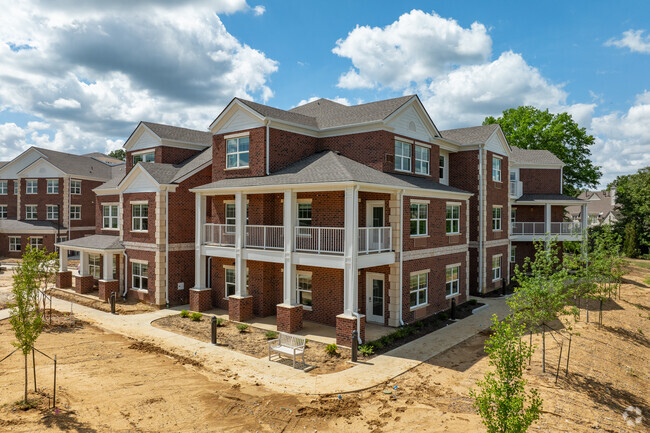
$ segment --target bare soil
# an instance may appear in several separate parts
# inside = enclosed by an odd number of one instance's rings
[[[57,394],[59,413],[48,409],[48,399],[51,395],[52,364],[45,357],[37,357],[37,374],[40,402],[35,409],[21,410],[12,404],[23,396],[23,358],[15,355],[3,362],[0,369],[0,431],[32,432],[45,431],[103,432],[108,431],[255,432],[313,432],[317,431],[382,432],[420,431],[433,432],[485,432],[468,392],[489,368],[483,350],[486,332],[477,335],[433,358],[389,382],[363,392],[319,397],[271,392],[261,383],[248,383],[225,364],[219,374],[206,370],[191,359],[175,356],[169,348],[153,346],[119,336],[83,323],[68,332],[44,332],[36,346],[45,353],[58,355]],[[606,302],[602,327],[585,321],[585,310],[573,328],[581,334],[572,340],[569,374],[565,373],[567,344],[563,349],[561,371],[556,385],[555,376],[560,347],[547,332],[547,372],[542,374],[541,335],[532,336],[537,349],[526,374],[530,386],[539,389],[543,402],[543,416],[530,428],[531,432],[648,432],[650,415],[649,389],[650,319],[649,270],[631,264],[620,298]],[[6,320],[0,322],[0,356],[10,352],[13,335]],[[640,425],[628,426],[622,415],[629,406],[639,407],[644,418]],[[30,362],[30,387],[33,391]]]
[[[64,291],[63,290],[53,289],[51,293],[54,297],[88,307],[107,312],[111,312],[110,304],[99,299],[93,299]],[[116,304],[116,312],[119,314],[138,314],[147,313],[158,310],[157,307],[141,302],[134,300],[124,300],[118,296]],[[98,293],[97,291],[94,293],[95,297]]]

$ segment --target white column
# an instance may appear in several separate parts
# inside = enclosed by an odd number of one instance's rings
[[[246,208],[246,195],[238,191],[235,195],[235,295],[238,297],[243,297],[247,296],[247,283],[246,260],[244,259],[242,250],[245,245],[245,230],[247,209]]]
[[[80,251],[80,270],[79,272],[80,276],[85,276],[89,275],[89,255],[88,253],[84,251]]]
[[[205,278],[206,272],[205,263],[205,259],[201,252],[203,237],[204,226],[206,218],[206,197],[200,194],[196,194],[195,197],[195,283],[194,287],[200,289],[205,288]]]
[[[584,204],[580,207],[582,207],[581,218],[581,230],[583,233],[587,230],[588,224],[588,204]]]
[[[550,234],[551,230],[551,206],[549,203],[545,204],[545,215],[544,219],[545,227],[545,232],[546,234]]]
[[[345,209],[344,222],[345,233],[344,234],[345,243],[344,254],[345,263],[344,268],[344,315],[351,315],[358,310],[358,270],[357,266],[358,246],[358,191],[356,187],[346,187],[345,192],[344,204]]]
[[[284,192],[283,209],[284,241],[284,262],[283,285],[283,303],[286,305],[296,305],[296,266],[292,263],[295,235],[295,229],[297,217],[297,194],[293,191],[289,190]]]
[[[59,248],[59,253],[60,269],[58,269],[62,272],[68,270],[68,250],[63,248]]]
[[[111,253],[106,253],[102,255],[103,263],[103,280],[113,280],[113,254]]]

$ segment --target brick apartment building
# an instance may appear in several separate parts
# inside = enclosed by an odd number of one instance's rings
[[[296,332],[305,320],[335,326],[338,344],[349,345],[351,332],[355,328],[363,341],[366,322],[395,327],[418,320],[449,308],[453,300],[463,304],[470,293],[483,294],[508,283],[512,244],[516,260],[533,237],[511,242],[511,216],[528,206],[544,208],[542,224],[551,229],[564,218],[555,208],[569,201],[553,183],[536,182],[536,170],[557,170],[561,184],[561,166],[549,152],[512,149],[497,125],[439,131],[416,95],[354,106],[346,106],[323,99],[287,111],[235,98],[204,132],[142,122],[124,144],[127,152],[126,173],[96,187],[97,227],[95,236],[58,243],[60,248],[82,251],[81,271],[75,282],[78,290],[91,290],[93,275],[98,278],[99,296],[105,299],[112,290],[158,305],[190,303],[191,309],[201,311],[216,307],[227,309],[232,320],[244,321],[253,317],[276,316],[278,331]],[[58,285],[73,285],[63,254]],[[517,197],[511,189],[528,182],[536,183]]]
[[[44,247],[53,252],[55,242],[82,237],[95,232],[95,199],[94,188],[123,172],[124,164],[120,161],[102,154],[75,155],[42,148],[31,147],[13,160],[0,163],[0,257],[20,257],[25,246],[29,243],[34,247]]]

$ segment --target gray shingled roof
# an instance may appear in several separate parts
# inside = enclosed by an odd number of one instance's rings
[[[43,230],[50,229],[54,232],[58,231],[56,223],[49,221],[31,221],[8,219],[2,219],[0,222],[0,232],[23,233],[28,233],[34,230]]]
[[[141,123],[148,127],[150,129],[158,136],[163,139],[171,140],[181,142],[199,144],[209,146],[212,144],[212,133],[205,131],[201,131],[150,122],[142,121]]]
[[[147,162],[139,162],[138,164],[148,173],[160,184],[170,184],[176,176],[179,169],[178,167],[172,164],[157,163]]]
[[[512,150],[510,160],[516,164],[518,163],[523,164],[542,164],[546,165],[550,164],[565,165],[562,161],[551,152],[547,150],[522,149],[515,146],[511,146]]]
[[[111,179],[106,182],[95,189],[109,189],[116,188],[125,176],[126,174],[126,164],[122,164],[111,167],[112,171],[112,175]]]
[[[588,214],[593,215],[601,215],[599,216],[604,217],[610,212],[616,211],[616,203],[612,204],[612,192],[608,190],[602,191],[584,191],[577,197],[588,202]],[[573,214],[578,214],[582,211],[580,206],[572,206],[567,208],[567,211]]]
[[[519,202],[523,202],[538,201],[543,202],[552,200],[559,201],[574,201],[577,203],[585,202],[578,198],[561,194],[524,194],[515,201]]]
[[[101,250],[117,250],[124,249],[124,247],[120,241],[119,236],[99,235],[92,235],[57,243],[58,246],[73,248],[83,248]]]
[[[440,131],[443,138],[447,138],[464,145],[481,144],[486,142],[493,133],[500,125],[495,124],[487,125],[453,129]]]
[[[103,179],[110,179],[112,176],[112,170],[111,165],[102,162],[90,157],[55,151],[48,149],[35,147],[35,149],[45,155],[47,161],[67,174],[92,177]]]
[[[279,109],[250,101],[239,98],[234,98],[263,116],[285,121],[313,128],[318,128],[315,118],[301,114]]]
[[[211,147],[185,161],[180,165],[176,165],[180,167],[172,181],[176,181],[187,175],[191,173],[195,170],[206,164],[211,163],[212,159],[212,149]]]
[[[399,188],[418,188],[451,192],[469,193],[465,191],[422,178],[412,176],[396,175],[379,171],[343,156],[335,152],[329,151],[314,154],[268,176],[225,179],[195,188],[198,189],[231,188],[296,184],[303,184],[333,182],[358,182],[393,186]]]

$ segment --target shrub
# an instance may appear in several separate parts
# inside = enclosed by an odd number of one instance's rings
[[[425,326],[424,322],[420,321],[418,321],[414,323],[414,326],[419,329],[423,328]]]
[[[201,321],[202,315],[201,313],[195,312],[191,314],[191,320],[196,322]]]
[[[216,320],[216,326],[218,326],[219,327],[224,325],[224,319],[220,318],[217,317]]]
[[[268,339],[266,340],[270,340],[278,338],[278,333],[275,331],[268,331],[265,333],[265,337]]]
[[[249,325],[247,324],[239,324],[236,326],[240,333],[246,332],[249,327]]]
[[[334,343],[330,344],[328,344],[325,349],[326,353],[331,356],[337,355],[338,354],[337,350],[338,348],[336,344]]]
[[[395,339],[394,333],[391,333],[391,334],[381,337],[379,341],[384,345],[382,346],[388,346],[393,343],[393,342]]]
[[[188,318],[190,315],[190,313],[186,310],[182,310],[180,313],[180,317],[184,318]]]
[[[439,319],[443,321],[447,320],[448,318],[449,317],[447,313],[443,312],[439,314]]]
[[[372,346],[376,351],[381,350],[384,346],[384,344],[379,340],[374,340],[376,341],[369,342],[368,345]]]
[[[471,299],[466,302],[470,305],[475,305],[479,302],[475,299]]]
[[[370,344],[367,344],[359,346],[359,352],[365,357],[371,356],[374,352],[374,347]]]

